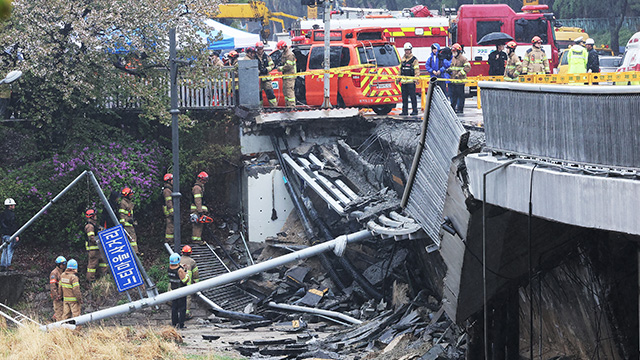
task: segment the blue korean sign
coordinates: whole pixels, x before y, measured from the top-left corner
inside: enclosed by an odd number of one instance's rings
[[[99,231],[98,235],[114,279],[117,285],[118,291],[122,292],[138,286],[142,285],[142,279],[135,260],[132,249],[122,224],[100,232]]]

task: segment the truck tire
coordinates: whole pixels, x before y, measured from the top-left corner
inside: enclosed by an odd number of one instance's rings
[[[386,115],[394,109],[395,105],[396,104],[392,104],[390,105],[386,105],[376,106],[372,107],[372,110],[378,115]]]

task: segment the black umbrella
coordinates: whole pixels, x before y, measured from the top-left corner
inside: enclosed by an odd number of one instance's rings
[[[499,32],[493,32],[484,36],[478,41],[478,45],[503,45],[507,43],[508,41],[512,41],[513,39],[511,36],[505,33]]]

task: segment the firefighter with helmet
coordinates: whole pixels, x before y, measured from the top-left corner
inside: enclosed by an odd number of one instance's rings
[[[180,265],[180,255],[174,253],[170,255],[169,262],[168,275],[171,289],[175,290],[188,285],[189,281],[189,276],[185,269]],[[186,316],[186,297],[182,297],[172,301],[172,325],[177,328],[185,328],[184,323]]]
[[[451,105],[456,113],[462,114],[464,110],[464,105],[465,97],[464,90],[465,84],[463,80],[466,79],[471,67],[470,63],[463,54],[463,49],[459,43],[454,43],[451,48],[453,56],[451,62],[451,64],[448,70],[451,76],[452,81],[450,85],[450,93]]]
[[[228,53],[228,65],[231,66],[237,66],[237,63],[239,55],[236,50],[233,50]]]
[[[87,239],[85,243],[86,250],[88,251],[88,260],[86,278],[87,282],[92,282],[96,280],[96,272],[99,271],[99,276],[104,276],[107,270],[107,264],[100,251],[96,237],[96,233],[103,229],[97,224],[97,214],[94,209],[90,209],[85,212],[85,216],[87,220],[84,229],[87,236]]]
[[[272,79],[267,76],[270,72],[275,66],[273,61],[269,55],[264,52],[264,43],[260,41],[256,43],[256,55],[258,62],[259,75],[261,76],[260,83],[260,96],[262,96],[262,92],[263,90],[269,102],[269,106],[273,107],[277,106],[277,100],[274,93],[272,85]],[[259,102],[262,104],[262,101]]]
[[[542,47],[542,39],[538,36],[534,36],[532,39],[532,47],[528,49],[523,60],[522,65],[522,74],[543,74],[550,73],[549,61]]]
[[[74,259],[70,259],[67,263],[66,269],[60,278],[60,282],[59,283],[63,298],[63,314],[61,320],[65,320],[70,318],[79,316],[81,313],[82,296],[79,283],[79,279],[77,275],[78,262]]]
[[[278,70],[282,72],[283,76],[283,90],[285,101],[285,107],[295,107],[296,103],[295,93],[296,65],[296,58],[291,49],[283,39],[277,43],[277,49],[282,52],[280,63]]]
[[[192,188],[192,203],[190,207],[192,226],[192,236],[191,238],[192,242],[203,243],[202,237],[202,233],[204,225],[200,220],[202,216],[208,213],[208,209],[203,200],[205,185],[209,177],[206,172],[202,171],[197,176],[196,182]]]
[[[163,211],[165,218],[165,243],[173,243],[174,237],[174,221],[173,223],[174,211],[172,194],[173,184],[173,175],[169,173],[165,174],[163,179],[164,183],[162,191],[162,196],[164,200]]]
[[[400,78],[403,106],[401,115],[408,115],[408,100],[411,99],[412,109],[411,115],[418,115],[417,104],[416,87],[420,74],[419,61],[412,53],[412,44],[408,42],[404,44],[404,55],[401,60],[401,80]]]
[[[50,294],[53,302],[54,316],[53,314],[54,321],[61,321],[63,316],[63,297],[61,289],[59,284],[60,284],[61,275],[63,274],[66,268],[67,264],[66,258],[62,256],[58,256],[55,261],[56,266],[51,272],[49,277],[50,289]]]
[[[196,261],[191,257],[192,253],[192,249],[190,245],[185,245],[182,249],[182,254],[180,262],[184,267],[187,272],[189,279],[188,285],[199,282],[199,278],[198,267]],[[186,301],[186,318],[191,320],[192,316],[190,310],[191,303],[192,299],[192,295],[188,295]]]
[[[132,199],[133,195],[133,191],[130,187],[126,187],[121,190],[122,197],[120,201],[119,212],[119,221],[123,226],[129,237],[130,244],[136,254],[140,255],[137,244],[137,238],[134,225],[138,224],[133,220],[134,212],[134,204]]]
[[[256,56],[256,52],[255,48],[251,47],[247,47],[245,50],[245,59],[248,60],[257,60]]]
[[[522,63],[518,57],[515,52],[517,45],[515,41],[509,41],[506,45],[508,57],[504,73],[504,81],[517,81],[519,76],[522,71]]]

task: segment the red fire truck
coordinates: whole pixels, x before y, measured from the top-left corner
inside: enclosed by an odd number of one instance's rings
[[[449,46],[458,41],[464,48],[465,54],[472,64],[471,76],[488,74],[488,55],[496,46],[479,46],[477,42],[486,34],[499,31],[511,35],[518,44],[517,53],[522,57],[530,46],[533,36],[540,36],[543,41],[543,48],[549,57],[552,68],[557,68],[559,57],[554,38],[553,14],[543,12],[549,9],[546,5],[527,5],[522,8],[523,12],[517,13],[506,4],[492,4],[488,5],[462,5],[455,16],[412,17],[387,15],[382,16],[331,20],[331,26],[345,29],[363,26],[380,26],[389,34],[389,38],[400,51],[406,42],[412,42],[413,52],[423,65],[430,54],[430,45],[437,42],[442,46]],[[300,20],[293,25],[292,36],[303,34],[314,28],[323,28],[323,20]]]

